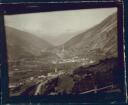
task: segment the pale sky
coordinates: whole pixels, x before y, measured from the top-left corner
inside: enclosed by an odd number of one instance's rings
[[[107,8],[103,9],[90,9],[72,10],[55,12],[51,12],[33,13],[29,14],[11,15],[6,15],[5,18],[5,24],[8,26],[16,28],[20,30],[22,30],[31,33],[40,37],[44,37],[44,39],[53,41],[52,40],[54,39],[55,42],[55,39],[53,38],[52,37],[59,37],[63,35],[69,35],[74,34],[74,35],[78,33],[83,32],[97,24],[104,20],[105,18],[117,11],[117,8]],[[47,37],[51,37],[51,38],[52,39],[47,39]]]

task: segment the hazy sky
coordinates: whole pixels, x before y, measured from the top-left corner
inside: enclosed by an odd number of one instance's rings
[[[72,10],[67,11],[51,12],[37,13],[29,14],[11,15],[5,16],[5,24],[8,26],[10,26],[18,29],[21,30],[32,33],[38,36],[43,37],[47,40],[50,41],[50,40],[54,42],[56,40],[52,37],[59,37],[63,35],[72,35],[72,36],[78,33],[82,32],[95,25],[99,23],[107,17],[113,13],[117,11],[117,8],[106,8],[104,9],[90,9]],[[46,38],[50,36],[51,38],[48,39]],[[62,37],[61,39],[63,39]]]

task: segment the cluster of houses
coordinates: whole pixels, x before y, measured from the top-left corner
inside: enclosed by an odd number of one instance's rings
[[[71,63],[76,63],[74,62],[81,63],[82,65],[91,64],[89,63],[94,63],[95,61],[94,60],[90,60],[87,58],[80,58],[78,56],[71,58],[66,58],[68,59],[64,58],[66,59],[54,60],[53,59],[52,64],[58,64]]]

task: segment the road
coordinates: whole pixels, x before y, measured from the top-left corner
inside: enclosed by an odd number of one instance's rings
[[[56,76],[47,77],[47,79],[39,84],[37,87],[34,95],[39,95],[41,92],[41,87],[47,83],[49,83],[47,82],[57,77],[59,75],[54,75]]]
[[[41,82],[37,87],[36,92],[35,90],[35,95],[39,95],[41,90],[41,87],[47,83],[47,81],[43,81],[45,82]]]
[[[87,91],[81,93],[79,94],[84,94],[92,92],[96,92],[102,90],[109,88],[113,88],[113,85],[108,85],[110,86],[106,86],[98,89],[97,88]]]

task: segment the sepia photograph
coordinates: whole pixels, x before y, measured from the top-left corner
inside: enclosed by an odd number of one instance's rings
[[[61,11],[43,12],[33,13],[10,15],[4,15],[7,48],[8,60],[9,92],[9,96],[44,96],[67,95],[82,95],[87,94],[110,93],[116,92],[121,94],[121,89],[118,82],[117,78],[118,66],[118,49],[117,12],[117,7],[113,8],[104,8],[90,9],[68,10]]]

